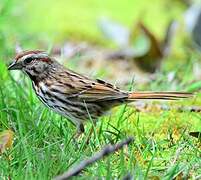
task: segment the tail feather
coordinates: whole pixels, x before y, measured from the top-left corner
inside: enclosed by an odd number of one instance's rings
[[[156,99],[161,100],[175,100],[187,98],[193,97],[193,94],[192,93],[180,92],[132,92],[134,93],[130,93],[128,97],[128,100],[147,100],[149,99],[158,100]]]

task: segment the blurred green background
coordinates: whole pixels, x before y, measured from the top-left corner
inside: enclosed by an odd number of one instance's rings
[[[29,23],[25,22],[27,27],[30,32],[41,32],[41,30],[57,40],[62,40],[65,38],[72,38],[91,39],[91,41],[97,42],[101,40],[101,36],[100,32],[97,27],[97,22],[102,16],[106,16],[126,25],[127,27],[133,26],[134,21],[139,18],[144,20],[155,32],[161,34],[166,26],[168,21],[173,18],[180,18],[183,9],[182,4],[173,1],[172,0],[170,4],[167,0],[162,1],[160,0],[149,1],[133,0],[121,0],[117,1],[113,0],[85,0],[87,1],[79,0],[75,1],[69,0],[62,0],[56,1],[52,0],[36,1],[30,1],[25,4],[25,11],[27,19]]]
[[[159,0],[150,1],[134,0],[121,0],[117,1],[113,0],[85,0],[87,1],[79,0],[75,1],[71,0],[60,0],[56,1],[52,0],[43,0],[45,1],[35,0],[20,1],[12,0],[1,0],[1,29],[11,32],[13,40],[23,40],[24,38],[28,38],[28,43],[32,43],[37,40],[34,36],[50,41],[54,42],[64,41],[68,39],[81,40],[85,40],[97,43],[103,42],[104,40],[98,27],[97,24],[101,17],[108,17],[129,27],[133,26],[136,20],[143,20],[159,37],[163,34],[168,22],[172,19],[181,19],[185,6],[182,2],[177,1]],[[16,36],[15,32],[21,32]],[[27,37],[31,36],[30,39]]]

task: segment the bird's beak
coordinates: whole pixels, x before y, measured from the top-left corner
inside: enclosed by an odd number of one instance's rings
[[[16,62],[15,60],[14,62],[9,65],[8,70],[17,70],[22,69],[22,65],[21,64]]]

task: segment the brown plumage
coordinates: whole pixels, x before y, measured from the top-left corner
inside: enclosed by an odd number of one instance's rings
[[[53,110],[66,117],[74,123],[77,127],[79,132],[84,132],[84,127],[83,125],[86,120],[90,118],[96,122],[97,118],[113,107],[121,104],[131,102],[136,100],[149,99],[175,100],[185,98],[191,97],[193,95],[191,93],[179,92],[126,92],[119,89],[113,85],[99,79],[93,80],[87,77],[74,72],[66,68],[50,57],[46,53],[42,51],[27,51],[19,54],[15,57],[14,62],[7,68],[10,70],[21,70],[29,76],[32,81],[33,87],[37,95],[42,102],[47,106]]]

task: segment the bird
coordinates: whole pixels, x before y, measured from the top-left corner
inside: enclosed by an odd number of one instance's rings
[[[128,92],[120,89],[114,85],[100,79],[94,79],[75,72],[67,68],[44,51],[38,50],[27,50],[29,51],[24,51],[17,54],[12,62],[8,67],[8,70],[19,70],[26,74],[30,79],[34,90],[37,96],[47,107],[68,119],[76,126],[78,135],[79,134],[84,132],[84,125],[87,120],[91,119],[95,122],[97,122],[98,118],[103,115],[112,108],[119,105],[139,100],[177,100],[192,97],[193,93],[183,92],[154,92],[150,91]]]

